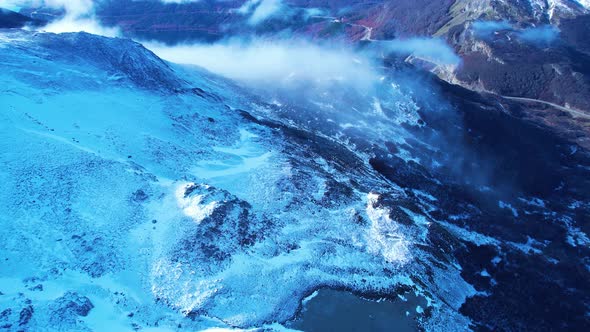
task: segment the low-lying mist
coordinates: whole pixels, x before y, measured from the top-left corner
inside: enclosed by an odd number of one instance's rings
[[[95,16],[95,5],[98,1],[88,0],[6,0],[6,4],[2,1],[0,5],[10,7],[30,7],[34,8],[41,7],[45,7],[64,11],[63,17],[51,22],[44,26],[36,28],[37,30],[55,33],[74,32],[84,32],[111,37],[121,36],[121,34],[118,28],[114,27],[106,27],[99,22]]]
[[[486,39],[490,37],[494,34],[500,31],[507,31],[512,33],[522,42],[538,46],[547,46],[558,40],[560,31],[556,26],[550,25],[546,25],[534,26],[522,29],[518,28],[506,21],[483,21],[476,21],[472,24],[472,28],[476,35],[481,38]]]
[[[313,84],[322,85],[338,82],[346,82],[360,89],[369,87],[379,76],[375,69],[375,61],[365,54],[351,50],[349,45],[348,50],[343,46],[324,46],[301,40],[270,40],[256,39],[248,41],[232,39],[224,42],[213,44],[201,44],[170,46],[156,43],[144,43],[145,46],[162,58],[174,63],[196,65],[215,73],[235,80],[259,86],[267,84],[278,85],[285,87],[299,81],[307,81]]]
[[[380,60],[387,54],[395,54],[399,56],[414,55],[438,65],[457,65],[461,60],[448,45],[440,39],[420,38],[374,42],[367,47],[359,48],[346,44],[312,42],[298,37],[287,39],[268,39],[256,38],[244,39],[234,38],[212,44],[191,44],[171,46],[155,42],[143,42],[145,46],[162,58],[168,61],[181,64],[197,65],[217,74],[245,83],[259,85],[267,84],[288,86],[294,82],[306,81],[312,84],[321,86],[332,83],[345,84],[362,90],[370,87],[382,77]]]

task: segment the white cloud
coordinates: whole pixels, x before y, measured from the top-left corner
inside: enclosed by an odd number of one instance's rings
[[[558,39],[560,31],[559,29],[553,26],[549,25],[543,25],[545,26],[534,27],[523,30],[517,33],[521,40],[534,44],[543,45],[547,45]]]
[[[210,71],[235,80],[258,84],[263,84],[267,83],[285,85],[292,83],[305,81],[315,84],[329,84],[333,82],[344,82],[359,88],[367,87],[377,80],[378,75],[374,70],[374,66],[371,62],[370,57],[355,53],[344,47],[333,47],[313,45],[304,41],[277,41],[255,40],[247,43],[236,40],[232,40],[221,43],[172,46],[150,43],[145,43],[146,46],[163,59],[176,63],[197,65],[205,68]]]
[[[261,0],[260,4],[256,7],[253,13],[250,17],[248,21],[251,25],[256,25],[275,15],[279,13],[282,8],[281,0]]]
[[[118,28],[110,28],[102,26],[96,19],[94,15],[94,0],[4,0],[0,2],[0,6],[4,6],[5,3],[13,7],[37,7],[41,6],[59,9],[63,9],[65,13],[64,17],[43,27],[39,28],[39,30],[56,33],[71,32],[80,32],[82,31],[94,34],[112,37],[120,35]]]
[[[160,57],[173,63],[196,65],[223,76],[250,84],[268,88],[281,87],[296,87],[302,84],[312,86],[331,85],[336,83],[367,91],[377,82],[380,75],[378,71],[378,54],[386,52],[413,55],[441,65],[457,65],[461,60],[444,41],[439,39],[415,38],[403,40],[396,40],[374,43],[368,48],[361,51],[356,51],[348,45],[323,45],[313,44],[304,40],[271,40],[257,39],[245,41],[240,39],[232,39],[214,44],[199,44],[171,46],[149,42],[143,44]]]
[[[39,7],[41,6],[55,8],[62,8],[68,13],[75,15],[81,15],[89,13],[93,10],[94,5],[92,0],[0,0],[0,6],[13,7]]]
[[[43,0],[46,6],[57,8],[65,8],[67,15],[75,16],[79,16],[91,14],[93,12],[94,4],[92,0]]]
[[[247,0],[241,7],[237,9],[237,12],[246,15],[250,14],[247,22],[251,25],[256,25],[278,14],[282,11],[283,7],[282,0]]]
[[[39,29],[48,32],[56,33],[77,32],[83,32],[110,37],[115,37],[120,35],[120,31],[116,28],[103,27],[97,20],[92,17],[88,18],[84,18],[67,15],[62,19],[51,23]]]
[[[441,39],[435,38],[411,38],[409,39],[399,39],[380,42],[376,45],[383,48],[383,51],[401,54],[410,54],[432,62],[439,65],[457,65],[461,61],[460,57],[456,54],[452,48]]]
[[[259,4],[261,0],[247,0],[242,6],[237,9],[237,12],[241,14],[245,15],[251,12],[257,4]]]

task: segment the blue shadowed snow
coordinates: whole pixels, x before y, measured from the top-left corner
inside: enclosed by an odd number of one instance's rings
[[[0,309],[11,308],[15,318],[30,305],[35,311],[23,325],[30,329],[90,329],[131,330],[138,327],[176,330],[178,325],[195,330],[219,327],[258,327],[291,319],[308,293],[320,287],[346,288],[358,291],[387,292],[401,285],[425,292],[410,276],[425,275],[424,267],[414,264],[415,258],[428,255],[416,246],[429,229],[422,216],[407,212],[417,222],[405,226],[390,217],[388,208],[380,205],[380,194],[368,192],[367,187],[399,190],[384,181],[348,147],[338,157],[358,162],[358,169],[344,169],[336,161],[308,151],[284,134],[297,129],[282,127],[282,132],[247,119],[238,108],[262,114],[269,109],[229,82],[197,69],[180,68],[163,62],[141,46],[130,41],[79,34],[54,35],[11,32],[0,36],[0,61],[5,68],[0,74],[2,112],[0,122],[0,179],[4,185],[0,195],[0,236],[5,240],[0,252],[5,267],[0,272]],[[443,290],[448,302],[437,299],[441,294],[428,293],[431,310],[447,317],[436,324],[464,328],[469,321],[458,313],[459,305],[474,291],[456,269],[436,270],[436,283],[450,285]],[[391,87],[400,100],[384,103],[389,113],[403,115],[400,122],[417,121],[412,102],[403,103],[403,93]],[[374,122],[372,135],[401,132],[382,123]],[[367,119],[388,119],[381,108],[381,114],[367,115]],[[346,195],[332,195],[333,188],[347,188]],[[368,107],[380,104],[371,98]]]

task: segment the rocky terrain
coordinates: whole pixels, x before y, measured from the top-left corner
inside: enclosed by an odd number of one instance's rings
[[[127,36],[159,39],[168,43],[190,40],[212,41],[222,37],[201,30],[157,28],[172,20],[187,27],[220,26],[219,34],[274,35],[296,21],[295,34],[347,41],[362,51],[382,39],[437,35],[446,38],[462,59],[456,67],[437,65],[415,54],[389,54],[377,58],[377,76],[361,86],[341,79],[322,84],[310,80],[266,88],[231,80],[198,67],[166,62],[136,41],[81,33],[53,34],[19,29],[21,22],[0,31],[0,179],[5,186],[0,195],[0,261],[0,331],[64,330],[284,330],[314,326],[305,320],[307,308],[324,307],[321,290],[349,292],[375,307],[385,301],[389,308],[405,307],[411,328],[430,331],[583,330],[590,329],[590,189],[590,156],[587,137],[586,40],[582,30],[587,23],[586,8],[573,2],[423,1],[374,2],[326,1],[286,2],[295,21],[273,19],[251,26],[232,10],[243,3],[203,1],[184,5],[140,1],[96,8],[96,14],[103,22],[120,26]],[[20,12],[33,18],[60,16],[60,12],[23,8]]]
[[[247,17],[238,10],[244,2],[238,1],[220,2],[212,0],[181,4],[165,4],[155,1],[119,1],[99,8],[98,15],[105,24],[120,26],[127,35],[142,39],[156,39],[167,43],[212,42],[235,36],[273,36],[289,30],[289,34],[301,35],[316,39],[352,41],[368,40],[379,41],[409,38],[415,36],[433,36],[445,39],[461,57],[461,65],[457,67],[429,68],[450,83],[459,84],[472,90],[488,92],[504,96],[531,99],[536,101],[517,100],[528,118],[537,123],[554,128],[556,132],[586,148],[590,147],[588,120],[590,107],[587,96],[590,92],[589,60],[587,36],[590,31],[590,14],[585,3],[572,0],[546,1],[474,1],[470,0],[450,1],[380,1],[376,2],[352,1],[286,1],[284,11],[254,26],[246,24]]]

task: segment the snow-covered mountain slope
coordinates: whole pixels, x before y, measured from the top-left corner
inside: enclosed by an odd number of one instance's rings
[[[370,165],[348,149],[323,137],[307,138],[321,142],[315,150],[288,136],[308,135],[296,129],[277,125],[272,128],[251,121],[239,109],[252,109],[251,101],[236,87],[206,73],[188,74],[180,80],[181,68],[174,69],[134,42],[79,34],[54,35],[11,32],[1,38],[2,87],[1,180],[5,187],[0,196],[4,263],[0,278],[3,324],[12,328],[77,330],[84,329],[189,326],[194,329],[210,326],[256,326],[292,318],[305,295],[322,285],[385,294],[400,286],[418,287],[410,276],[422,267],[412,265],[421,252],[414,248],[425,240],[428,223],[423,217],[407,212],[418,224],[401,225],[390,218],[386,208],[379,207],[379,195],[370,190],[386,191],[395,196],[405,194],[377,175]],[[468,322],[455,310],[474,289],[460,278],[458,269],[441,270],[441,279],[453,280],[452,303],[436,300],[435,311],[448,312],[445,319]]]
[[[4,184],[0,196],[0,260],[0,325],[7,330],[200,330],[208,328],[278,328],[298,314],[304,298],[319,288],[348,290],[366,297],[397,299],[410,292],[426,299],[427,308],[416,308],[420,327],[432,330],[465,330],[472,326],[506,327],[526,323],[540,328],[557,326],[582,327],[588,324],[583,303],[587,300],[588,244],[586,216],[589,210],[587,155],[541,129],[533,127],[505,113],[518,108],[504,101],[480,96],[429,79],[407,80],[404,70],[391,71],[371,94],[335,89],[300,95],[279,91],[272,95],[255,94],[229,81],[196,68],[186,68],[163,62],[136,42],[82,34],[44,34],[6,30],[0,34],[0,181]],[[550,306],[558,320],[537,320],[534,314]],[[520,314],[523,302],[531,315]],[[551,266],[551,281],[543,274]],[[567,289],[568,303],[561,300]]]

